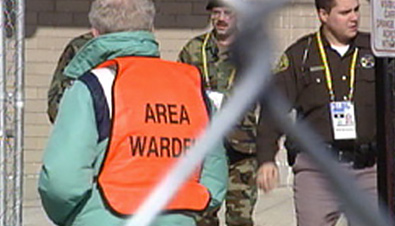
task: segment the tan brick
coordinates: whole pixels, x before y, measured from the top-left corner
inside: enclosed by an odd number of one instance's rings
[[[192,27],[197,28],[201,28],[206,27],[207,23],[207,17],[202,15],[177,15],[176,18],[176,27],[185,28],[190,28]]]
[[[89,10],[90,6],[90,1],[84,0],[86,1],[80,0],[69,0],[59,1],[60,0],[56,1],[56,10],[59,12],[85,12],[86,15]]]
[[[290,7],[290,16],[292,16],[296,18],[308,16],[316,16],[316,10],[314,5],[313,2],[308,3],[310,4],[291,4]]]
[[[25,48],[28,50],[34,50],[38,48],[38,40],[36,39],[29,38],[25,39]]]
[[[50,37],[45,37],[38,39],[37,43],[37,47],[40,49],[49,50],[56,50],[57,52],[61,52],[64,48],[67,43],[70,39],[68,38],[57,37],[53,37],[49,36]]]
[[[290,37],[291,35],[292,40],[294,40],[294,42],[305,35],[309,33],[314,32],[318,29],[314,28],[311,28],[310,30],[303,28],[297,28],[293,29],[290,33]]]
[[[37,190],[37,179],[35,178],[25,178],[23,184],[24,182],[24,189],[23,196],[25,200],[29,200],[34,199],[36,200],[39,199],[38,193]]]
[[[25,136],[25,140],[26,144],[25,149],[25,153],[30,157],[25,157],[25,159],[29,159],[29,161],[36,161],[38,157],[39,157],[41,156],[41,152],[43,151],[47,144],[48,136],[40,137],[35,137]],[[50,125],[49,127],[50,131],[52,127]],[[37,157],[36,155],[40,155],[40,156]]]
[[[184,44],[185,43],[181,40],[177,40],[167,39],[168,40],[163,40],[161,43],[161,47],[163,44],[162,50],[167,51],[172,50],[177,52],[181,51],[182,48]]]
[[[45,112],[47,105],[45,100],[39,100],[35,99],[37,100],[27,100],[25,104],[26,111],[30,112],[31,113],[36,113]]]
[[[51,0],[30,0],[26,1],[26,8],[27,8],[29,12],[44,12],[53,11],[55,8],[55,1]]]
[[[38,15],[38,23],[42,25],[70,25],[72,22],[72,15],[69,13],[51,12],[40,13]]]
[[[179,51],[165,51],[160,54],[162,54],[161,57],[166,60],[174,61],[177,60],[178,52]]]
[[[314,28],[318,27],[318,25],[314,17],[310,17],[304,16],[302,17],[297,17],[293,19],[293,27],[297,29],[304,28]]]
[[[38,92],[37,88],[25,88],[25,97],[27,98],[31,98],[33,99],[38,97]]]
[[[206,31],[208,29],[156,29],[155,32],[155,36],[156,36],[158,40],[171,39],[178,39],[187,40],[202,33]]]
[[[24,173],[27,175],[35,175],[39,172],[41,168],[41,164],[39,163],[25,163],[24,168]]]
[[[88,18],[88,14],[86,13],[73,13],[73,24],[77,26],[81,26],[90,27],[90,24]]]
[[[26,58],[26,62],[30,63],[37,62],[49,62],[53,63],[57,62],[59,55],[59,51],[50,50],[46,49],[36,49],[38,50],[33,50],[27,51]]]
[[[176,16],[174,15],[157,15],[155,19],[155,27],[160,28],[170,26],[174,26],[176,23]]]
[[[186,2],[165,2],[163,3],[158,3],[157,6],[158,13],[162,15],[174,14],[181,15],[191,15],[192,11],[192,3]]]
[[[83,28],[85,27],[70,27],[72,28],[66,27],[40,27],[40,29],[38,29],[36,34],[36,38],[49,37],[58,37],[67,38],[71,39],[83,33],[85,33],[89,31],[89,27]]]
[[[197,2],[193,2],[192,5],[192,14],[197,15],[207,15],[208,17],[208,11],[207,13],[206,8],[207,2],[204,2],[201,1]]]
[[[36,86],[37,87],[41,87],[48,88],[49,84],[49,76],[32,75],[28,75],[27,77],[26,75],[25,83],[26,87],[32,87]]]
[[[26,72],[28,75],[28,76],[32,75],[35,76],[40,75],[47,76],[48,80],[48,85],[52,77],[52,74],[55,69],[56,63],[54,62],[31,62],[26,65]]]
[[[25,16],[25,20],[27,25],[37,24],[38,20],[38,13],[36,12],[29,11],[27,12],[26,12]]]
[[[41,163],[43,155],[43,150],[39,150],[37,151],[25,151],[24,153],[24,157],[26,162],[30,162]]]
[[[24,141],[25,153],[27,149],[28,150],[32,150],[31,149],[36,147],[37,142],[36,139],[29,138],[25,137],[23,143]],[[26,155],[24,155],[25,161],[27,160]]]
[[[46,100],[47,96],[47,92],[48,90],[47,88],[39,87],[37,89],[38,99]]]
[[[50,131],[50,128],[48,126],[40,125],[26,125],[25,128],[25,132],[26,136],[35,137],[47,137]]]
[[[360,25],[361,30],[363,30],[369,32],[370,32],[371,28],[371,22],[370,24],[371,18],[367,16],[362,16],[361,19],[361,27]]]

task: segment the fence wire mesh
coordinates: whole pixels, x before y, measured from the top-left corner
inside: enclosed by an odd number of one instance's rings
[[[2,34],[0,40],[0,107],[0,177],[0,226],[7,226],[14,225],[17,226],[22,225],[22,205],[23,155],[22,148],[23,134],[22,130],[23,120],[23,84],[24,38],[24,1],[20,0],[3,0],[1,3],[1,12],[0,16],[2,29],[1,30]]]

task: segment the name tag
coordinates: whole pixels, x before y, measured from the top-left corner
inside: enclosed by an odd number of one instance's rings
[[[313,66],[309,68],[309,71],[312,72],[321,71],[325,69],[324,66]]]
[[[208,90],[207,92],[206,90],[207,95],[209,98],[214,104],[217,109],[220,109],[222,105],[224,98],[224,94],[220,92]]]
[[[355,111],[354,104],[349,101],[340,101],[336,102],[330,102],[330,109],[332,122],[332,126],[335,140],[356,139],[356,128]]]

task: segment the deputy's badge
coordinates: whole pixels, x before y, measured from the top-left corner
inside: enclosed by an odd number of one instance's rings
[[[274,70],[272,71],[275,73],[277,73],[287,70],[289,66],[289,61],[288,56],[284,53],[280,58]]]
[[[361,58],[360,62],[363,68],[373,68],[375,65],[375,59],[373,55],[371,54],[367,54],[365,55]]]

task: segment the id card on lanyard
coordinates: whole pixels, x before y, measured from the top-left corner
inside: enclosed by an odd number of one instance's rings
[[[209,90],[206,91],[208,97],[212,102],[218,110],[222,107],[222,105],[224,98],[225,95],[223,93],[215,91]]]
[[[330,109],[332,122],[332,126],[335,140],[356,139],[356,126],[355,113],[354,104],[349,101],[339,101],[335,102],[330,102]]]
[[[356,120],[354,103],[352,101],[354,91],[355,81],[355,70],[358,53],[358,48],[355,49],[352,59],[350,67],[350,90],[348,96],[347,101],[335,101],[335,95],[333,87],[331,74],[326,54],[323,45],[320,33],[319,31],[316,35],[321,59],[324,65],[326,81],[330,97],[330,106],[329,106],[331,118],[334,137],[335,140],[353,139],[357,139],[356,126]]]

